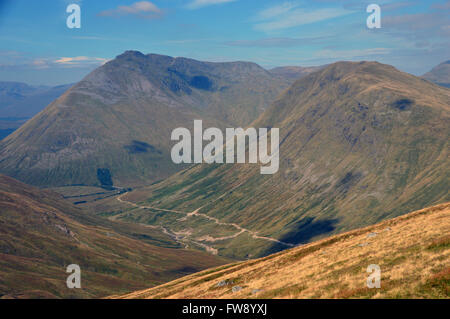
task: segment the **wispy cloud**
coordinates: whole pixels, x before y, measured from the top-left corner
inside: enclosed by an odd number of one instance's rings
[[[30,72],[47,70],[52,72],[54,71],[66,69],[81,70],[92,70],[104,64],[109,61],[108,59],[82,56],[75,57],[69,57],[51,58],[45,57],[29,58],[21,59],[21,61],[5,61],[0,61],[0,71],[16,73]]]
[[[32,56],[28,53],[13,51],[0,51],[0,66],[5,67],[17,67],[23,69],[36,69],[59,68],[74,68],[97,67],[109,61],[107,58],[83,56],[65,57],[40,57]]]
[[[388,48],[369,48],[367,49],[341,50],[322,50],[313,55],[317,58],[338,59],[359,59],[389,54],[392,51]]]
[[[179,44],[184,45],[182,44],[196,43],[209,41],[213,41],[216,39],[212,38],[201,38],[197,39],[190,39],[172,40],[167,40],[162,43],[167,44]]]
[[[140,17],[140,18],[153,19],[162,17],[164,13],[163,10],[158,7],[153,3],[148,1],[139,1],[141,2],[136,2],[128,6],[118,6],[117,8],[103,11],[98,14],[100,16],[112,17],[113,16],[121,16],[132,15]]]
[[[219,4],[233,2],[238,0],[194,0],[186,6],[188,7],[186,8],[193,9],[197,9],[208,6],[213,5]]]
[[[434,32],[437,36],[439,31],[446,28],[446,27],[450,27],[450,22],[448,18],[448,12],[440,11],[437,11],[429,13],[409,14],[395,16],[388,16],[383,19],[384,25],[388,31],[393,30],[408,31],[414,31],[416,36],[425,35],[423,36],[428,37]],[[450,34],[445,33],[439,34],[445,36],[450,36]]]
[[[5,51],[0,51],[0,57],[21,57],[22,55],[22,53],[17,51],[12,50],[9,50]]]
[[[83,40],[106,40],[106,38],[94,36],[73,36],[72,39]]]
[[[446,2],[441,4],[441,3],[434,4],[433,3],[432,8],[435,9],[450,10],[450,1],[447,0]]]
[[[18,67],[24,69],[37,69],[60,68],[77,68],[96,67],[104,64],[110,60],[107,59],[95,57],[80,56],[75,57],[70,57],[48,58],[42,58],[42,57],[30,59],[24,61],[22,59],[21,63],[16,63],[12,62],[4,64],[0,64],[4,67]]]
[[[321,37],[314,37],[292,38],[287,37],[265,38],[253,40],[243,40],[231,41],[224,43],[229,46],[246,47],[260,47],[264,48],[271,47],[292,47],[323,43],[333,38],[332,36],[326,36]]]
[[[417,1],[398,1],[400,2],[395,2],[383,4],[379,4],[381,5],[382,12],[389,12],[393,11],[407,7],[411,7],[417,4],[419,2]]]
[[[92,57],[82,56],[78,56],[76,57],[62,57],[52,62],[58,65],[74,67],[78,66],[95,65],[101,65],[107,62],[109,60],[104,58]]]
[[[431,44],[448,43],[450,36],[450,21],[448,20],[450,5],[448,10],[443,4],[441,9],[433,8],[432,12],[385,16],[382,21],[383,25],[381,32],[397,39],[400,39],[406,43],[406,45],[411,44],[418,48],[423,48],[427,47],[431,49]]]
[[[265,19],[276,18],[280,16],[288,13],[293,9],[297,7],[297,4],[290,2],[284,2],[286,3],[279,4],[265,9],[259,12],[257,18],[263,20]]]
[[[353,12],[349,10],[340,8],[329,8],[309,9],[305,9],[295,2],[287,2],[265,9],[259,12],[256,18],[257,22],[254,27],[256,30],[267,31],[265,32],[273,31],[295,27],[325,20],[349,14]]]

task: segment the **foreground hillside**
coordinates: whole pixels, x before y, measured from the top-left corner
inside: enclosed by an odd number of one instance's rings
[[[155,288],[132,293],[119,298],[302,298],[450,298],[450,202],[421,210],[365,228],[356,230],[255,260],[227,265],[182,278]],[[381,269],[381,289],[370,289],[366,287],[367,267],[372,264],[377,264]]]
[[[223,259],[204,253],[184,249],[169,237],[157,229],[122,223],[112,223],[93,216],[72,206],[55,193],[40,190],[23,184],[11,178],[0,175],[0,298],[89,298],[106,296],[112,292],[123,293],[166,282],[181,276],[225,263]],[[78,264],[81,268],[81,281],[82,289],[67,289],[66,284],[66,267],[71,264]]]
[[[374,62],[339,62],[299,79],[275,101],[251,126],[280,128],[279,171],[272,175],[260,175],[260,164],[214,165],[198,165],[176,174],[161,182],[128,194],[125,198],[142,206],[190,213],[181,223],[169,212],[149,215],[147,210],[138,209],[118,215],[117,219],[162,225],[180,232],[190,232],[190,237],[211,244],[223,255],[239,259],[260,257],[286,248],[288,244],[294,245],[307,243],[323,237],[366,226],[422,208],[449,201],[449,182],[450,90],[398,70],[391,66]],[[209,216],[212,221],[218,219],[223,227],[219,229],[203,218],[198,218],[200,214]],[[262,240],[262,237],[275,239],[279,241]]]

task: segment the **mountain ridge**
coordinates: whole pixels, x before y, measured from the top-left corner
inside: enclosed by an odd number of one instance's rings
[[[434,67],[433,69],[421,76],[425,79],[445,87],[450,88],[450,60],[447,60]]]
[[[19,129],[0,143],[0,171],[28,183],[41,186],[86,185],[102,185],[97,173],[107,170],[114,183],[122,186],[147,184],[166,177],[182,168],[172,163],[170,159],[171,131],[178,127],[191,127],[194,119],[203,119],[205,125],[222,128],[229,126],[244,126],[258,116],[282,90],[288,87],[291,81],[274,75],[253,63],[243,62],[212,63],[153,54],[145,55],[136,51],[127,51],[92,72]]]
[[[38,113],[45,108],[45,107],[69,88],[72,84],[60,85],[54,87],[40,86],[33,86],[20,82],[14,82],[0,81],[0,140],[9,135],[25,123],[30,118]]]
[[[224,222],[233,222],[260,235],[295,244],[304,243],[314,239],[370,224],[430,205],[448,201],[448,151],[450,90],[398,70],[393,67],[374,62],[338,62],[298,80],[253,123],[254,127],[280,127],[280,171],[274,175],[261,176],[257,166],[248,164],[236,165],[198,165],[176,174],[157,184],[130,193],[127,197],[144,205],[190,212],[198,210]],[[275,245],[255,248],[256,242],[239,237],[220,245],[219,251],[223,254],[241,258],[258,251],[257,257],[286,247]],[[135,212],[134,218],[141,216],[141,212]],[[237,246],[241,252],[236,256]]]
[[[57,98],[74,84],[66,84],[49,87],[50,86],[33,86],[20,82],[14,82],[0,81],[0,96],[2,100],[0,104],[0,118],[15,118],[32,117],[43,109],[55,99]]]

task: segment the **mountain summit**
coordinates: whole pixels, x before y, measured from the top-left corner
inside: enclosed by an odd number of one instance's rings
[[[249,164],[233,165],[199,165],[177,174],[163,182],[135,192],[134,201],[143,201],[143,205],[182,211],[202,213],[218,219],[223,223],[234,223],[257,234],[293,244],[305,243],[316,238],[367,225],[417,209],[449,200],[449,142],[450,90],[398,70],[391,66],[373,62],[338,62],[300,79],[278,99],[250,126],[255,127],[276,127],[280,129],[280,168],[277,174],[269,176],[260,175],[258,166]],[[264,246],[244,233],[225,244],[221,242],[221,253],[233,255],[239,248],[240,258],[256,253],[261,255],[287,247],[265,241]]]
[[[35,185],[48,186],[70,185],[75,184],[111,186],[113,184],[126,185],[147,184],[166,177],[180,169],[170,161],[170,134],[174,128],[191,126],[194,119],[203,119],[206,125],[222,128],[228,126],[245,126],[263,112],[283,89],[287,88],[291,80],[272,74],[254,63],[244,62],[215,63],[151,54],[145,55],[136,51],[127,51],[92,72],[17,131],[0,143],[0,172]]]
[[[450,60],[448,60],[433,68],[433,69],[422,76],[424,78],[437,84],[450,88]]]

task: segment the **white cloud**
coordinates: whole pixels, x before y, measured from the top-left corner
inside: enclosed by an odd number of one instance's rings
[[[116,16],[131,15],[135,15],[144,18],[149,18],[149,19],[161,17],[163,15],[163,11],[151,2],[147,1],[139,1],[141,2],[136,2],[128,6],[119,6],[115,9],[106,10],[99,13],[99,16]]]
[[[40,58],[33,60],[31,63],[32,67],[38,69],[45,69],[49,67],[48,62],[44,59],[38,59]]]
[[[54,61],[52,61],[54,64],[64,66],[69,66],[73,67],[91,65],[102,65],[107,62],[108,62],[108,59],[95,57],[79,56],[75,57],[61,57]]]
[[[81,56],[67,57],[42,57],[30,56],[22,52],[10,51],[0,51],[0,66],[7,67],[18,67],[24,69],[36,69],[59,68],[66,68],[68,67],[73,68],[96,67],[104,64],[109,61],[109,59],[98,57]]]
[[[280,30],[308,24],[346,15],[352,13],[352,11],[340,8],[325,8],[309,10],[301,8],[299,4],[292,2],[286,2],[263,10],[259,12],[256,18],[259,22],[255,24],[254,29],[266,32]]]
[[[322,50],[313,55],[318,58],[337,59],[352,59],[383,55],[389,54],[392,51],[388,48],[370,48],[366,49],[342,50]]]
[[[285,2],[285,3],[274,6],[263,10],[258,13],[258,18],[262,20],[267,19],[274,18],[287,13],[291,10],[298,6],[294,3],[290,2]]]
[[[333,36],[318,36],[314,37],[291,38],[287,37],[265,38],[253,40],[243,40],[231,41],[224,43],[229,46],[248,47],[289,47],[302,46],[316,44],[321,44],[325,43],[331,39],[333,39]]]
[[[201,8],[207,6],[219,4],[233,2],[238,0],[194,0],[189,4],[188,3],[187,8],[192,9],[196,9]]]

